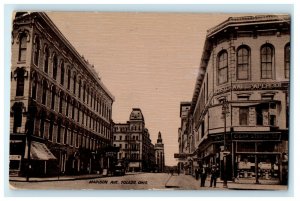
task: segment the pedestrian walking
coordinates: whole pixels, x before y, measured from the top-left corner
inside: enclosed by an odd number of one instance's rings
[[[195,177],[197,181],[199,178],[199,171],[197,167],[195,170]]]
[[[203,167],[200,169],[200,173],[201,181],[200,187],[204,187],[205,186],[205,182],[207,175],[207,173],[205,167]]]
[[[210,186],[211,188],[213,184],[215,189],[216,186],[216,182],[218,175],[218,171],[216,167],[214,166],[216,165],[213,165],[211,171],[211,175]]]

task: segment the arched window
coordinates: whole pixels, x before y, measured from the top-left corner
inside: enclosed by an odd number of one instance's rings
[[[61,71],[61,75],[60,84],[63,85],[64,85],[64,74],[65,72],[64,63],[62,60],[60,67]]]
[[[218,84],[222,84],[228,82],[228,55],[226,50],[224,50],[219,53],[217,62],[218,68]]]
[[[53,132],[54,122],[53,118],[50,119],[49,130],[49,135],[48,139],[51,141],[53,141]]]
[[[43,82],[42,91],[43,89],[42,94],[42,104],[46,105],[47,93],[47,83],[44,79],[43,81]]]
[[[35,39],[34,54],[34,63],[37,67],[38,66],[39,60],[40,46],[40,41],[38,36],[37,35]]]
[[[80,100],[81,96],[81,87],[82,83],[80,78],[79,79],[78,93],[78,97]]]
[[[63,103],[63,99],[64,97],[63,92],[60,92],[59,106],[59,113],[62,113]]]
[[[90,105],[91,109],[93,105],[93,93],[91,89],[91,94]]]
[[[49,49],[50,48],[46,47],[44,53],[44,72],[47,73],[48,73],[48,69],[49,59]]]
[[[71,79],[71,71],[72,70],[68,69],[68,73],[67,77],[68,75],[67,82],[67,89],[70,89]]]
[[[57,74],[58,60],[56,54],[53,56],[53,79],[57,80],[55,79],[57,79]]]
[[[273,71],[274,49],[272,45],[270,44],[266,44],[261,47],[261,78],[264,79],[272,79]]]
[[[69,114],[69,96],[66,101],[66,108],[65,115],[68,116]]]
[[[288,43],[287,45],[286,43],[284,54],[284,62],[285,60],[284,68],[285,78],[289,78],[290,70],[290,43]]]
[[[74,101],[72,103],[72,118],[74,121],[75,117],[75,109],[76,105]]]
[[[74,81],[73,84],[73,92],[75,96],[76,93],[76,74],[74,74],[73,81]]]
[[[40,128],[39,129],[40,133],[40,137],[43,138],[44,136],[45,121],[46,116],[45,113],[46,112],[42,112],[40,119]]]
[[[56,94],[56,90],[55,86],[52,86],[51,99],[51,109],[54,110],[55,110],[55,100],[56,96],[55,98]]]
[[[26,61],[26,57],[27,45],[27,36],[25,32],[24,32],[20,34],[19,37],[19,53],[18,60],[21,61]]]
[[[89,87],[87,86],[86,98],[87,102],[86,102],[88,106],[89,102],[89,96],[90,90],[89,92]]]
[[[19,68],[16,73],[17,75],[17,81],[16,85],[17,83],[16,90],[16,96],[23,96],[24,94],[24,87],[25,77],[24,79],[25,70],[23,68]]]
[[[67,144],[68,131],[68,127],[66,124],[64,131],[63,143],[66,144]]]
[[[249,78],[250,66],[250,52],[248,47],[247,46],[243,46],[239,48],[237,54],[237,79],[246,80],[250,79]]]
[[[37,87],[37,82],[35,78],[32,80],[32,86],[31,95],[32,99],[34,99],[35,101],[36,97]]]
[[[60,143],[61,141],[61,128],[62,130],[61,124],[61,120],[58,121],[57,130],[57,136],[56,140],[57,138],[57,143]]]
[[[84,83],[83,90],[83,102],[85,102],[85,98],[86,90],[86,85]]]

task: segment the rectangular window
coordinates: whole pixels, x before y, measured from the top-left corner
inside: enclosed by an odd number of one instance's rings
[[[239,108],[239,121],[240,125],[248,125],[248,124],[249,108],[247,107],[243,107]]]
[[[271,115],[269,116],[270,120],[270,126],[276,126],[276,115]]]
[[[53,131],[53,120],[50,121],[49,132],[49,140],[52,141]]]
[[[25,33],[23,33],[20,35],[19,48],[19,61],[24,61],[26,60],[26,56],[27,42],[27,37]]]
[[[201,124],[201,138],[203,138],[205,133],[205,127],[204,120]]]
[[[17,77],[17,83],[16,96],[23,96],[24,94],[24,75],[20,75],[20,76]],[[17,74],[19,75],[19,73]]]

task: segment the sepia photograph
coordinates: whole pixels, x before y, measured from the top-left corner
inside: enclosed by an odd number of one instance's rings
[[[289,149],[291,16],[286,13],[199,13],[128,12],[16,11],[11,16],[10,100],[9,151],[9,189],[44,190],[79,190],[83,189],[104,190],[205,190],[214,191],[257,190],[287,191],[289,187]]]

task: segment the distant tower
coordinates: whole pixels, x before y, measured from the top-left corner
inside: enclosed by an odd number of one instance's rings
[[[164,150],[164,145],[162,141],[161,132],[159,132],[158,135],[157,143],[155,145],[155,155],[157,171],[160,172],[164,172],[165,163]]]

